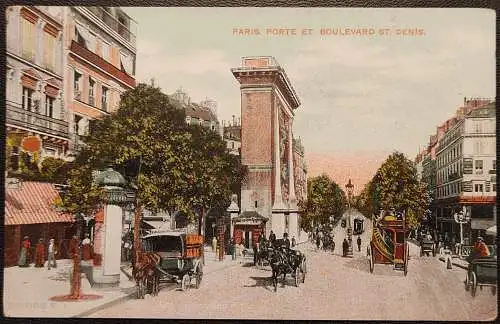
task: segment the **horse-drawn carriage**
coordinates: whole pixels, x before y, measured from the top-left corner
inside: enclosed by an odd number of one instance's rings
[[[354,226],[353,226],[354,228],[353,235],[359,235],[363,233],[364,231],[364,219],[357,217],[356,217],[353,222]]]
[[[306,257],[304,253],[298,250],[292,249],[285,247],[282,240],[277,240],[272,243],[268,241],[265,241],[261,243],[257,259],[257,264],[260,268],[267,264],[271,265],[272,273],[272,279],[274,290],[276,293],[279,276],[283,275],[283,284],[285,281],[287,273],[288,274],[292,275],[296,287],[298,287],[301,282],[304,283],[307,270],[306,261]]]
[[[477,290],[478,285],[481,290],[483,286],[487,286],[491,287],[491,293],[495,296],[497,289],[497,257],[480,257],[471,261],[469,268],[467,272],[465,283],[465,288],[467,292],[470,289],[472,297],[475,297]]]
[[[157,232],[143,236],[142,241],[144,250],[142,259],[144,264],[143,268],[148,270],[144,273],[137,271],[138,274],[142,276],[141,280],[137,280],[137,292],[138,298],[143,298],[147,290],[151,291],[153,295],[157,295],[160,282],[173,282],[179,284],[183,291],[189,289],[194,279],[194,288],[199,288],[203,275],[203,237],[195,234],[187,234],[180,232]]]
[[[434,241],[433,240],[429,240],[425,238],[426,239],[422,239],[420,243],[420,256],[424,256],[424,254],[428,256],[430,256],[432,253],[432,256],[436,256],[436,245]]]
[[[408,266],[409,248],[406,239],[406,233],[407,231],[404,213],[396,213],[393,211],[382,211],[380,217],[373,221],[373,229],[371,241],[367,249],[367,255],[369,262],[369,269],[372,274],[375,264],[392,264],[395,270],[403,270],[406,277]]]

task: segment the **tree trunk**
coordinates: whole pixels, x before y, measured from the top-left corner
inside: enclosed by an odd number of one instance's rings
[[[137,201],[134,213],[134,222],[133,243],[133,267],[135,267],[135,263],[138,262],[139,258],[139,254],[141,249],[140,246],[140,229],[141,211],[141,207],[139,203]]]

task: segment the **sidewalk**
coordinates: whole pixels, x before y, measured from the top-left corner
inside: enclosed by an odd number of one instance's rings
[[[132,270],[129,264],[122,265],[122,271],[120,275],[120,286],[115,288],[91,288],[89,281],[83,276],[82,281],[82,294],[93,294],[103,296],[99,299],[88,301],[79,301],[57,302],[49,300],[53,296],[69,294],[70,289],[69,274],[72,268],[72,260],[58,260],[58,268],[49,270],[45,268],[36,268],[32,266],[28,268],[10,267],[4,269],[3,301],[5,317],[82,317],[133,297],[136,293],[134,280],[130,280]],[[230,256],[226,255],[223,261],[215,261],[215,253],[205,248],[205,258],[204,275],[230,267],[241,265],[238,261],[232,261]],[[253,261],[246,257],[245,262]]]
[[[452,256],[451,258],[452,266],[458,267],[463,269],[466,270],[468,269],[468,262],[456,256]],[[439,260],[445,263],[447,262],[447,255],[439,255],[437,256]]]

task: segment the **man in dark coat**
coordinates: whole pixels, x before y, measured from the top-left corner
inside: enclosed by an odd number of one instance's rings
[[[272,245],[276,240],[276,236],[272,230],[270,231],[269,240],[271,243]]]
[[[349,244],[346,238],[345,238],[342,245],[343,249],[343,256],[345,257],[347,256],[347,252],[348,250]]]
[[[358,252],[362,251],[361,250],[361,240],[360,236],[358,236],[357,241],[358,248]]]

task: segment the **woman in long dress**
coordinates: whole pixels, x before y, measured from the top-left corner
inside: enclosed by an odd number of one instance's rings
[[[28,235],[27,237],[26,235],[21,243],[21,249],[18,260],[18,266],[21,267],[28,267],[29,265],[29,253],[31,246]]]

